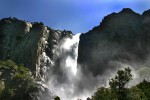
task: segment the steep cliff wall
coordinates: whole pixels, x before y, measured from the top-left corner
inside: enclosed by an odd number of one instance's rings
[[[40,71],[43,66],[42,64],[51,64],[48,66],[51,66],[52,60],[56,59],[55,54],[55,52],[59,43],[63,38],[72,36],[72,33],[69,31],[65,31],[53,30],[46,26],[45,26],[41,23],[32,23],[25,21],[19,20],[15,18],[6,18],[0,20],[0,58],[1,60],[5,60],[10,59],[14,61],[18,64],[23,64],[29,68],[37,77],[38,75],[41,71]],[[47,55],[49,56],[47,60],[50,60],[46,62],[42,61],[44,56],[45,58]]]
[[[85,34],[82,34],[80,38],[78,60],[78,62],[82,67],[83,72],[87,73],[88,72],[92,72],[92,74],[96,76],[100,74],[103,74],[106,70],[107,69],[114,69],[120,66],[119,63],[127,63],[134,64],[132,63],[140,64],[144,64],[147,60],[149,56],[150,46],[150,11],[146,11],[141,15],[136,13],[130,9],[123,9],[121,12],[117,13],[113,13],[105,17],[102,21],[99,26],[95,27],[91,30]]]

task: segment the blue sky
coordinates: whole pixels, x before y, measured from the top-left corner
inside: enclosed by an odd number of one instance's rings
[[[64,29],[73,31],[73,33],[86,32],[91,29],[95,26],[99,25],[103,17],[113,12],[118,12],[122,10],[124,8],[131,8],[135,11],[139,13],[141,13],[145,10],[146,10],[150,9],[150,0],[0,0],[0,19],[7,17],[14,17],[32,22],[42,22],[46,25],[54,29],[59,29],[64,30]]]

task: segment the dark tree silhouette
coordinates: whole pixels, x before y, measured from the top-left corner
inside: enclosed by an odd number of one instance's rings
[[[55,100],[60,100],[60,98],[58,96],[53,99]]]

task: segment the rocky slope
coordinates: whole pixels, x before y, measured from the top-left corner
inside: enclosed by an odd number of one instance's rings
[[[82,34],[80,38],[78,60],[79,65],[82,66],[82,69],[85,73],[90,72],[95,76],[102,74],[107,70],[105,69],[114,69],[120,67],[121,62],[122,63],[135,64],[143,64],[149,59],[150,47],[150,10],[146,11],[141,15],[137,13],[136,13],[130,9],[124,9],[118,13],[113,13],[105,17],[102,21],[99,26],[95,27],[91,30],[85,34]]]
[[[59,50],[59,46],[62,41],[66,38],[71,38],[72,36],[72,32],[70,31],[66,31],[54,30],[46,26],[44,26],[42,22],[38,23],[37,22],[33,23],[16,19],[17,18],[5,18],[0,20],[0,60],[5,61],[10,59],[11,60],[18,64],[22,64],[23,65],[31,72],[30,75],[25,75],[19,71],[20,66],[19,65],[17,70],[12,66],[6,65],[10,62],[3,62],[0,66],[0,84],[2,84],[2,93],[0,90],[0,93],[2,96],[0,95],[0,98],[5,100],[19,100],[48,100],[54,98],[47,86],[45,85],[48,73],[51,67],[55,66],[55,65],[54,61],[58,59],[58,55],[57,54]],[[20,79],[15,80],[15,75],[19,73],[19,77]],[[25,79],[28,78],[32,77],[32,81],[28,80],[24,82],[24,78]],[[3,92],[8,94],[8,97],[3,96]],[[18,66],[13,63],[14,67]],[[4,67],[3,63],[7,63],[6,64]],[[35,83],[34,87],[31,85]],[[17,87],[17,86],[21,86],[22,87]],[[5,74],[8,73],[8,75]]]

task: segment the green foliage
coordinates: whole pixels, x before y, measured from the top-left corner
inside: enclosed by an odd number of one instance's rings
[[[6,87],[4,87],[6,88],[2,90],[0,97],[1,100],[11,100],[13,96],[13,90]]]
[[[0,72],[3,74],[0,74],[0,84],[3,84],[3,87],[0,87],[0,100],[12,100],[10,99],[17,100],[25,100],[24,97],[27,93],[31,93],[36,91],[38,90],[37,85],[34,81],[32,77],[31,78],[31,73],[29,69],[26,68],[22,65],[17,65],[13,62],[10,60],[6,60],[8,61],[0,61]],[[5,81],[2,81],[3,80]]]
[[[10,60],[5,61],[7,62],[3,61],[0,61],[0,68],[12,68],[16,69],[17,67],[15,63]]]
[[[149,82],[145,80],[142,82],[138,84],[137,85],[130,88],[126,88],[125,85],[127,83],[132,79],[131,70],[132,69],[126,68],[123,70],[118,70],[117,74],[114,78],[109,81],[110,88],[106,88],[102,87],[97,89],[97,90],[92,97],[92,100],[150,100],[150,82]],[[122,98],[120,97],[121,95],[122,97]],[[121,93],[123,94],[120,94]]]
[[[55,100],[60,100],[60,98],[58,96],[53,99]]]
[[[102,87],[100,88],[99,89],[98,87],[97,92],[94,93],[94,96],[92,96],[92,100],[100,100],[98,99],[106,100],[110,100],[111,97],[111,93],[110,89]]]
[[[130,68],[126,68],[123,70],[118,70],[117,75],[109,81],[110,88],[106,88],[102,87],[97,90],[97,93],[96,91],[93,97],[92,95],[92,100],[101,100],[99,99],[104,100],[125,100],[127,99],[127,95],[126,95],[128,91],[125,87],[126,83],[128,83],[132,78],[131,70]]]
[[[142,89],[137,88],[139,87],[134,86],[132,87],[128,90],[127,97],[126,96],[127,100],[140,100],[142,98],[144,100],[146,100],[146,98],[144,94],[141,90]]]
[[[126,91],[125,87],[126,83],[128,83],[132,78],[131,70],[132,71],[129,67],[127,68],[126,68],[123,70],[118,70],[117,74],[114,79],[113,77],[109,82],[110,87],[112,90],[112,91],[117,93],[118,99],[119,100],[124,100],[125,97],[126,99]]]
[[[150,82],[149,82],[145,80],[142,81],[144,82],[139,83],[136,87],[141,90],[144,95],[148,98],[150,99]]]

